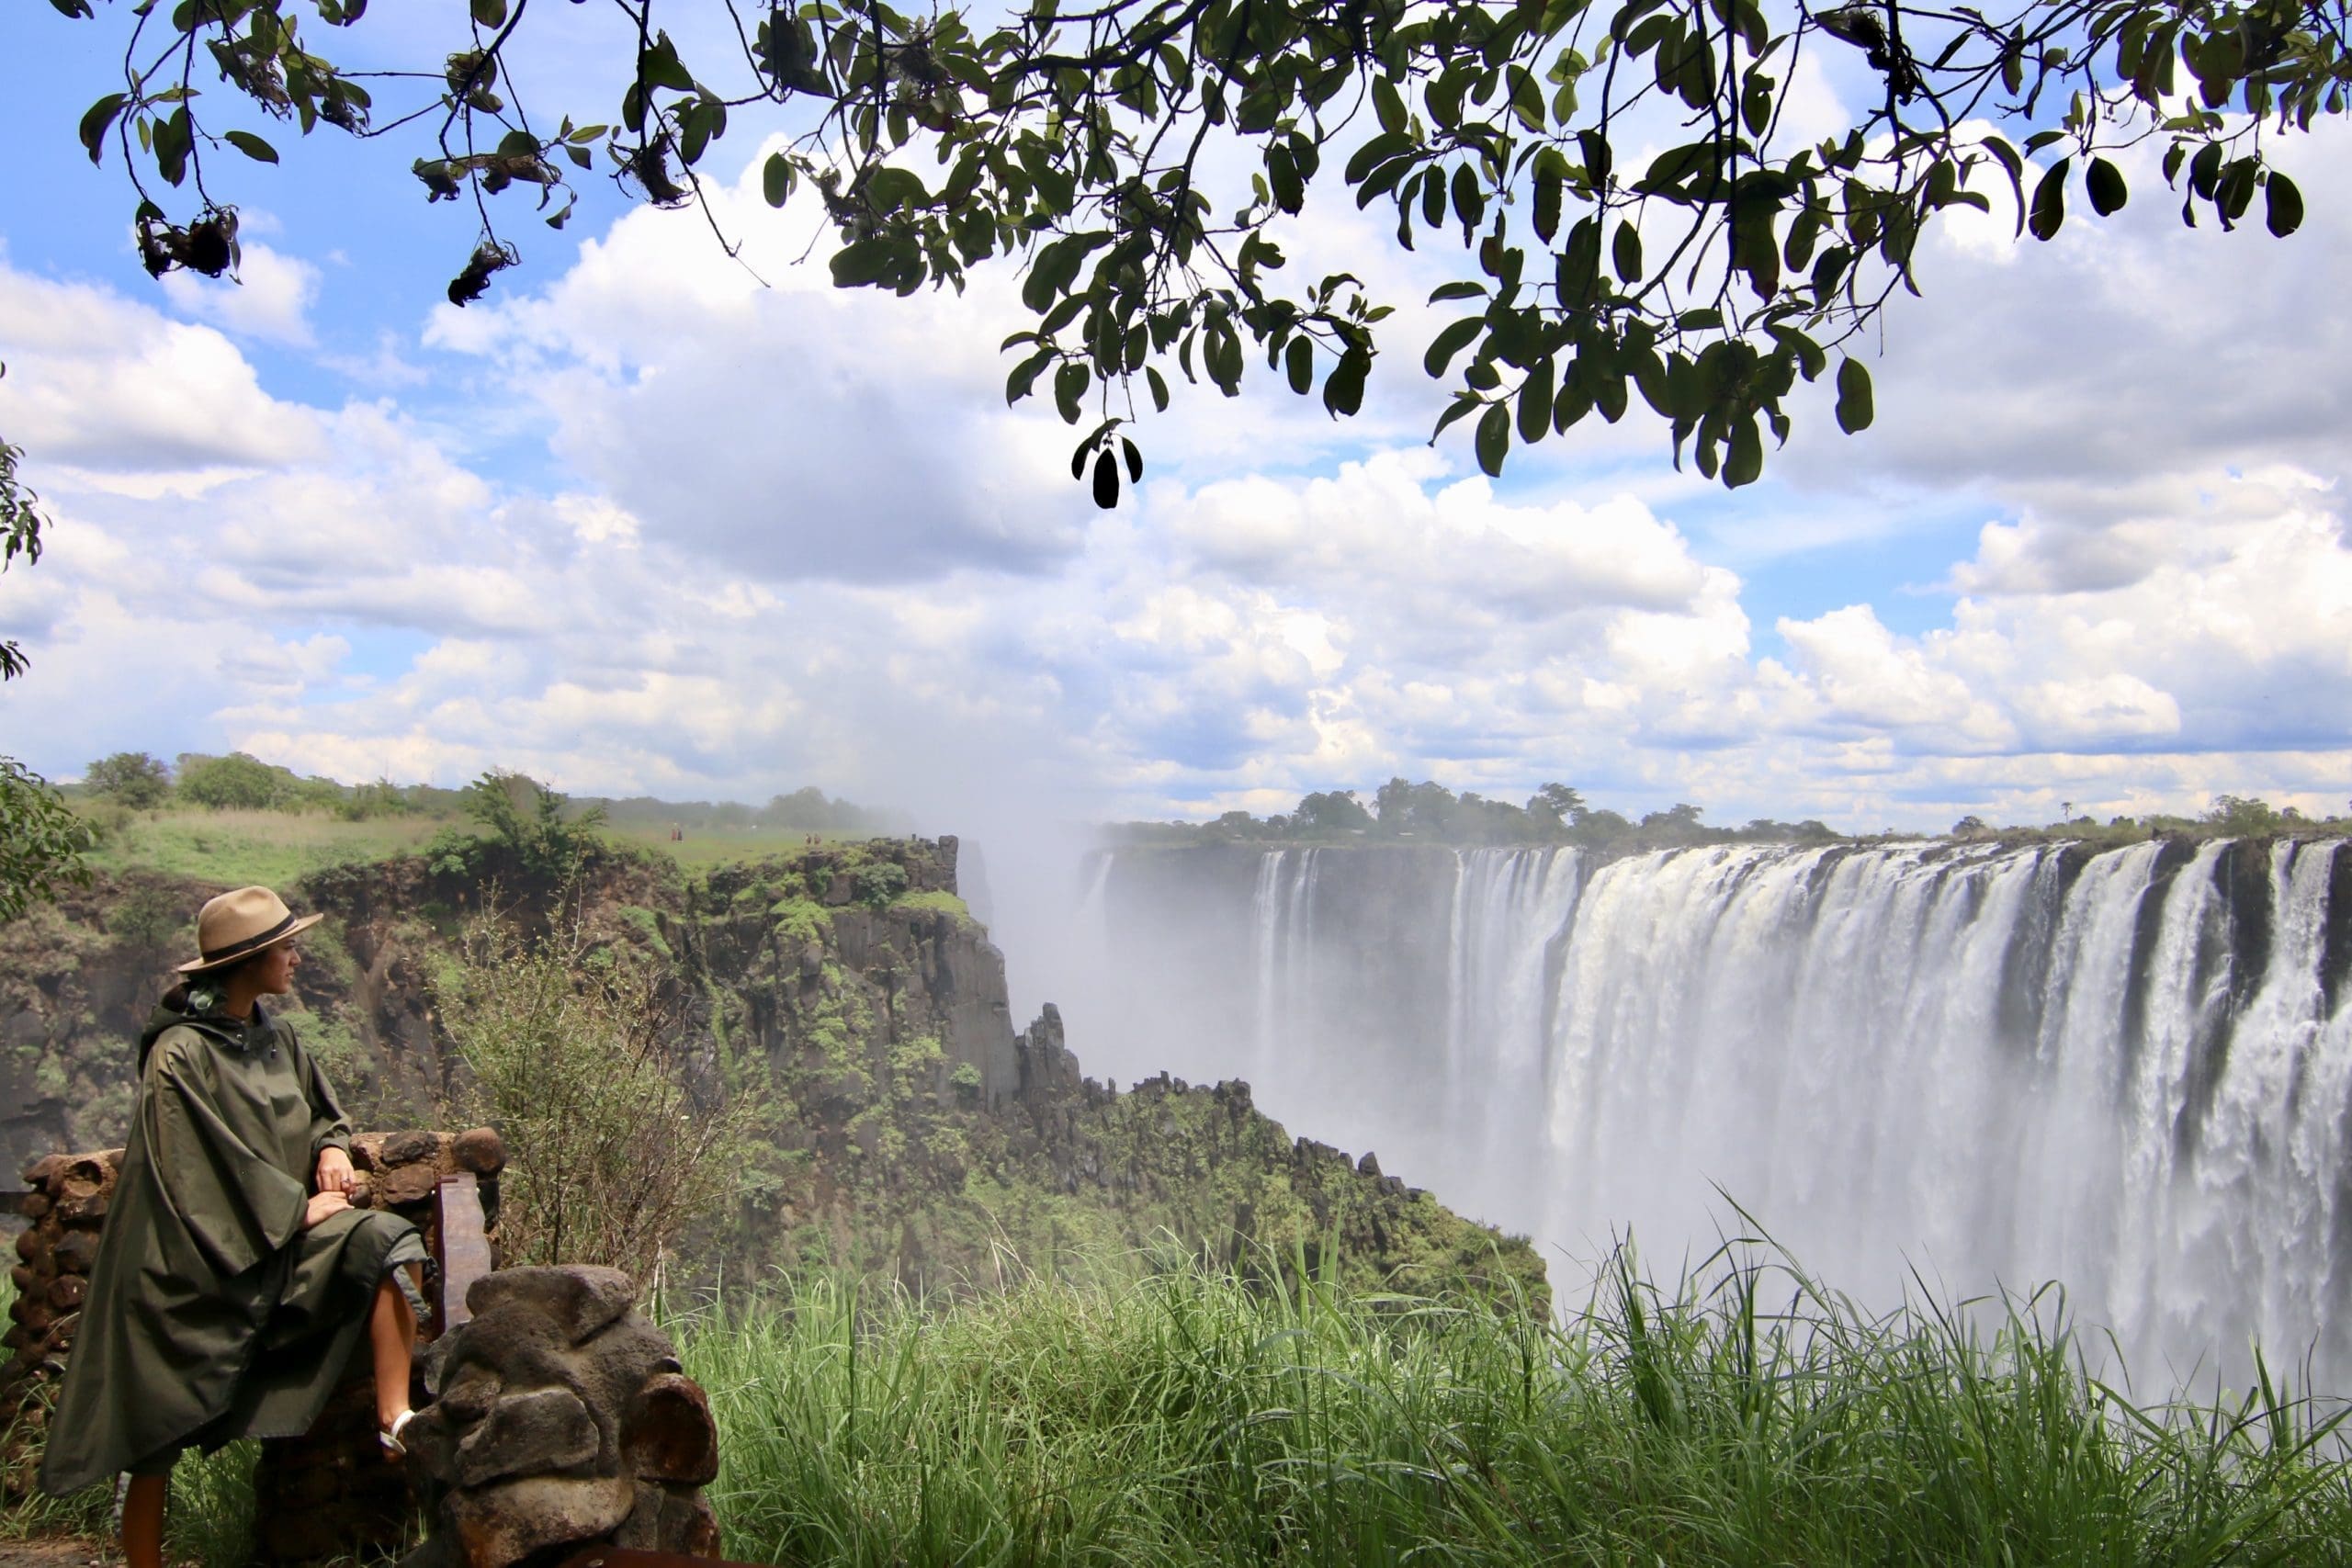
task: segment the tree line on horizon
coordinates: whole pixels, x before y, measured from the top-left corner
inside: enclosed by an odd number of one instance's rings
[[[492,768],[469,784],[455,788],[379,780],[350,785],[322,775],[302,775],[240,750],[221,755],[181,753],[171,763],[145,751],[120,751],[92,762],[67,794],[76,800],[137,811],[187,808],[313,813],[352,821],[403,817],[439,818],[474,815],[468,802],[486,780],[520,781],[552,795],[552,790],[519,772]],[[673,825],[698,831],[763,829],[853,834],[889,832],[900,826],[892,816],[807,785],[756,806],[729,801],[668,801],[644,795],[617,797],[553,795],[568,818],[588,816],[617,825]]]
[[[1558,783],[1544,783],[1522,805],[1396,775],[1369,795],[1354,789],[1310,792],[1289,812],[1258,817],[1236,808],[1206,821],[1134,821],[1111,825],[1113,840],[1136,845],[1262,841],[1420,840],[1455,845],[1572,844],[1590,849],[1679,847],[1727,842],[1830,843],[1872,838],[1915,837],[1889,829],[1880,835],[1845,833],[1815,818],[1792,822],[1759,817],[1737,827],[1706,824],[1702,807],[1685,802],[1634,817],[1589,804],[1580,791]],[[2262,838],[2299,832],[2352,832],[2352,818],[2310,818],[2294,807],[2275,807],[2258,797],[2223,794],[2201,815],[2114,816],[2103,822],[2064,802],[2058,820],[2045,824],[1996,825],[1975,814],[1961,818],[1944,836],[1963,840],[2048,839],[2085,840],[2108,844],[2166,836]]]

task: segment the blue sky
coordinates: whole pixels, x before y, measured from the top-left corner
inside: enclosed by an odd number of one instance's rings
[[[1671,469],[1658,428],[1640,417],[1523,452],[1489,485],[1457,441],[1423,445],[1437,390],[1417,366],[1447,251],[1403,256],[1342,199],[1313,204],[1290,240],[1298,266],[1342,257],[1400,310],[1361,419],[1344,425],[1268,387],[1230,403],[1202,389],[1141,431],[1153,465],[1139,503],[1105,516],[1066,477],[1069,434],[1044,405],[1003,409],[997,339],[1020,320],[1001,275],[954,297],[890,300],[828,289],[805,209],[773,216],[741,181],[761,128],[739,126],[707,172],[764,288],[719,254],[695,215],[631,210],[595,175],[563,234],[507,215],[526,265],[464,313],[440,300],[475,231],[469,209],[424,204],[407,146],[275,135],[282,166],[212,165],[248,221],[243,285],[149,281],[131,256],[120,168],[90,168],[73,125],[113,79],[113,30],[24,5],[0,24],[0,126],[15,153],[0,213],[0,421],[58,521],[51,557],[0,586],[0,618],[36,652],[35,675],[0,696],[0,746],[59,777],[113,750],[248,750],[309,772],[457,781],[490,764],[526,767],[577,791],[755,798],[804,784],[914,806],[951,829],[958,800],[1000,792],[1065,815],[1200,815],[1406,774],[1515,797],[1555,777],[1633,811],[1690,798],[1719,818],[1819,816],[1850,828],[1942,826],[1962,813],[2042,819],[2066,799],[2101,812],[2194,808],[2224,790],[2339,809],[2352,749],[2352,565],[2342,526],[2352,359],[2337,302],[2352,222],[2342,134],[2288,153],[2313,211],[2294,241],[2181,231],[2146,168],[2121,220],[2019,245],[1994,222],[1956,225],[1924,258],[1928,299],[1902,301],[1884,325],[1876,429],[1846,440],[1817,404],[1763,485],[1731,495]],[[596,7],[563,7],[525,92],[602,118]],[[394,59],[419,12],[347,36]],[[1809,81],[1811,113],[1837,115],[1839,83]]]

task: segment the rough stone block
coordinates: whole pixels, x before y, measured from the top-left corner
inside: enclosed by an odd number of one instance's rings
[[[632,1401],[623,1422],[621,1447],[635,1474],[642,1480],[674,1483],[698,1487],[714,1482],[718,1470],[718,1437],[706,1393],[695,1382],[679,1373],[662,1373],[647,1382]]]
[[[642,1481],[636,1487],[636,1502],[628,1519],[616,1530],[612,1540],[616,1546],[701,1558],[717,1558],[722,1547],[717,1515],[698,1491],[671,1488]]]
[[[493,1175],[503,1169],[506,1156],[502,1139],[492,1128],[480,1127],[458,1134],[451,1145],[451,1153],[459,1168],[482,1175]]]
[[[86,1280],[79,1275],[59,1276],[50,1283],[45,1292],[48,1303],[54,1311],[62,1313],[78,1311],[82,1304],[86,1292]]]
[[[436,1159],[441,1148],[440,1134],[424,1131],[409,1131],[390,1134],[383,1140],[380,1155],[382,1165],[396,1168]]]
[[[18,1257],[33,1268],[41,1269],[48,1265],[51,1251],[51,1237],[40,1227],[32,1227],[18,1233],[14,1245]]]
[[[45,1193],[39,1191],[30,1191],[22,1195],[18,1201],[18,1212],[26,1220],[37,1222],[51,1211],[51,1201]]]
[[[547,1548],[595,1540],[607,1535],[628,1518],[636,1500],[635,1486],[627,1478],[534,1477],[514,1481],[483,1491],[454,1493],[447,1505],[467,1568],[506,1568]]]
[[[96,1191],[84,1194],[67,1196],[57,1203],[54,1212],[59,1221],[65,1224],[79,1226],[96,1226],[102,1223],[109,1209],[109,1198],[105,1191]]]
[[[87,1273],[94,1263],[98,1248],[98,1239],[95,1231],[77,1230],[65,1234],[54,1243],[51,1253],[61,1272]]]
[[[627,1313],[635,1304],[636,1284],[618,1269],[586,1266],[518,1268],[500,1270],[479,1279],[469,1290],[465,1303],[477,1319],[508,1305],[518,1305],[558,1323],[568,1342],[576,1345]]]
[[[430,1199],[441,1175],[435,1164],[413,1163],[393,1168],[379,1175],[370,1184],[372,1199],[376,1207],[395,1207],[423,1202]]]
[[[594,1461],[600,1447],[600,1436],[581,1397],[564,1387],[546,1387],[514,1394],[493,1403],[484,1419],[458,1444],[457,1479],[460,1486],[476,1487],[507,1476],[567,1470]]]
[[[63,1168],[52,1177],[48,1186],[53,1199],[62,1202],[110,1193],[116,1179],[117,1166],[101,1156],[83,1156],[71,1158]]]

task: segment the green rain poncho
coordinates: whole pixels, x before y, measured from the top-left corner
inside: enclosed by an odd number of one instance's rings
[[[250,1021],[188,1009],[184,992],[175,992],[155,1013],[141,1040],[141,1094],[40,1468],[44,1490],[68,1494],[190,1445],[209,1450],[237,1438],[296,1436],[308,1428],[345,1371],[378,1284],[390,1266],[425,1257],[413,1225],[389,1213],[349,1209],[306,1231],[303,1222],[319,1152],[349,1145],[350,1127],[329,1085],[288,1023],[269,1019],[257,1005]]]

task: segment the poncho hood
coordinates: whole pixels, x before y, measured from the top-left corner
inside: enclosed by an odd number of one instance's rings
[[[143,1077],[151,1051],[163,1033],[175,1027],[187,1025],[232,1051],[246,1051],[257,1041],[276,1033],[264,1006],[256,1000],[251,1019],[236,1019],[221,1011],[219,990],[182,984],[166,992],[153,1011],[138,1041],[137,1071]]]

